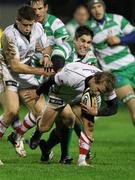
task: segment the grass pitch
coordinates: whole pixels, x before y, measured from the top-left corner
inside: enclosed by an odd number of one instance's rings
[[[58,163],[60,155],[60,149],[58,145],[54,149],[55,156],[52,161],[48,164],[44,164],[40,162],[40,152],[38,148],[35,150],[30,150],[28,146],[25,145],[27,152],[27,158],[21,158],[17,156],[11,144],[7,140],[7,136],[11,131],[10,127],[0,143],[0,159],[2,159],[4,163],[4,166],[0,166],[0,180],[63,180],[115,180],[135,180],[135,129],[131,122],[130,116],[127,110],[122,107],[115,116],[102,118],[97,119],[95,125],[95,130],[94,134],[95,138],[95,143],[92,149],[92,153],[96,153],[96,157],[93,159],[92,163],[94,167],[78,167],[76,164],[78,156],[78,139],[74,133],[73,135],[71,147],[71,153],[74,159],[74,163],[71,165],[62,165]],[[34,129],[28,132],[24,137],[29,137]],[[27,109],[23,109],[21,113],[22,118]],[[46,133],[43,137],[47,138]]]

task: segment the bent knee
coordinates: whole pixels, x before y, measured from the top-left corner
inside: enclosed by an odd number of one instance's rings
[[[15,117],[17,115],[18,111],[18,109],[13,109],[15,110],[10,110],[5,113],[5,115],[11,118],[11,119]]]
[[[48,125],[39,125],[39,131],[43,133],[46,132],[47,132],[52,128]]]
[[[64,119],[64,124],[68,127],[73,127],[75,123],[75,116],[71,116],[71,117]]]

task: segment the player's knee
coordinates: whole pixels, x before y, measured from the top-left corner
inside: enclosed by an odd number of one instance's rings
[[[64,124],[68,127],[73,127],[75,123],[75,115],[71,115],[73,116],[69,116],[69,117],[65,119],[65,123]]]
[[[124,104],[125,103],[127,105],[131,115],[133,125],[135,126],[135,94],[132,92],[128,92],[130,93],[126,94],[126,96],[124,96],[122,100]]]
[[[6,113],[8,117],[10,117],[12,119],[17,115],[18,111],[18,109],[13,109],[11,110],[10,110]]]
[[[84,128],[87,135],[90,136],[90,135],[94,130],[94,123],[90,121],[86,124],[85,124]]]
[[[46,132],[48,132],[51,128],[52,127],[48,124],[45,125],[41,124],[39,126],[39,131],[43,133]]]

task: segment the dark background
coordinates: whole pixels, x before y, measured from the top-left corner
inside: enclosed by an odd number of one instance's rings
[[[48,0],[49,7],[50,11],[50,13],[55,15],[61,19],[64,23],[67,23],[72,17],[72,15],[76,6],[83,3],[87,3],[89,1],[87,0]],[[105,3],[107,8],[107,12],[112,13],[120,14],[127,18],[134,26],[135,24],[135,0],[104,0]],[[26,0],[0,0],[0,26],[4,27],[3,28],[3,29],[7,26],[13,23],[14,23],[15,18],[17,9],[21,6],[21,5],[26,3]],[[132,53],[133,52],[135,55],[135,44],[131,46]]]
[[[80,4],[82,3],[86,3],[89,1],[87,0],[48,0],[48,3],[50,7],[51,11],[51,13],[55,14],[56,16],[60,17],[65,21],[66,21],[70,18],[71,18],[73,12],[75,7]],[[107,7],[107,11],[110,12],[119,14],[123,15],[133,23],[134,23],[135,19],[135,0],[104,0]],[[0,0],[0,5],[8,6],[19,5],[23,4],[27,1],[25,0]]]

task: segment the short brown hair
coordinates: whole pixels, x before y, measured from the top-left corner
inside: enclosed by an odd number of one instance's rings
[[[42,1],[44,5],[44,6],[48,4],[47,0],[28,0],[27,3],[28,5],[33,6],[31,5],[40,1]]]
[[[112,73],[108,72],[98,72],[93,76],[95,77],[95,81],[97,84],[104,83],[105,81],[106,85],[106,92],[111,92],[115,87],[115,80],[116,80],[114,75]]]
[[[23,6],[19,9],[18,10],[17,19],[20,21],[23,19],[30,21],[35,20],[36,16],[35,12],[34,12],[33,8],[27,5]]]

